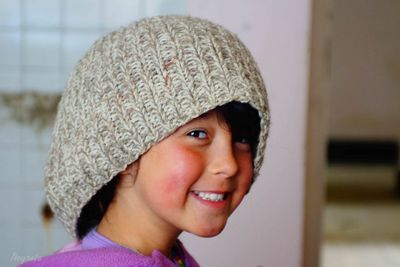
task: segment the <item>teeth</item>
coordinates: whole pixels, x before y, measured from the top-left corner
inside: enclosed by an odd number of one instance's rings
[[[199,192],[195,191],[194,193],[201,198],[205,200],[210,201],[218,202],[223,200],[224,196],[224,194],[210,193],[203,192]]]

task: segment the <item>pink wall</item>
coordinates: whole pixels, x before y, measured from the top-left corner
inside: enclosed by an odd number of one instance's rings
[[[250,49],[258,62],[268,89],[272,119],[272,123],[265,162],[258,180],[245,201],[232,217],[223,233],[216,238],[206,239],[185,235],[184,240],[186,245],[203,266],[211,267],[216,266],[283,266],[287,267],[300,266],[302,249],[303,193],[304,169],[304,152],[307,98],[308,88],[308,60],[310,0],[286,0],[282,1],[262,0],[235,1],[229,0],[214,1],[210,0],[189,0],[189,14],[210,19],[225,26],[237,34]]]

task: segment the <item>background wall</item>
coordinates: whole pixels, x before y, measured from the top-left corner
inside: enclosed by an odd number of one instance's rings
[[[392,138],[400,140],[400,56],[399,50],[400,44],[399,26],[400,22],[400,2],[396,0],[385,0],[384,3],[373,0],[356,0],[350,1],[336,0],[334,6],[334,11],[332,42],[332,89],[330,95],[330,108],[329,131],[330,137],[345,138]]]
[[[62,0],[14,1],[0,0],[0,93],[2,102],[0,108],[0,167],[2,171],[0,182],[0,234],[2,238],[0,266],[13,266],[24,260],[50,253],[70,240],[59,223],[46,224],[40,213],[44,200],[42,184],[42,171],[50,141],[51,125],[40,119],[24,116],[47,106],[43,103],[53,103],[62,89],[67,76],[75,62],[96,38],[119,25],[146,15],[173,13],[189,14],[211,19],[225,26],[238,34],[253,53],[263,74],[268,90],[272,115],[272,124],[265,162],[258,180],[243,204],[232,217],[225,231],[216,238],[204,239],[187,235],[183,236],[184,242],[203,266],[300,266],[301,259],[304,163],[304,149],[307,97],[309,20],[310,0],[291,0],[279,1],[265,0],[233,1],[189,0],[185,1],[159,0],[117,0]],[[49,105],[41,114],[51,114],[55,110]]]

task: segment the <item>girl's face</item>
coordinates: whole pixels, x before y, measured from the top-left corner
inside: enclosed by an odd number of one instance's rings
[[[137,174],[133,189],[142,210],[141,214],[145,214],[148,223],[156,224],[158,228],[163,227],[179,234],[182,230],[201,236],[208,237],[216,235],[222,231],[230,215],[238,206],[248,191],[252,181],[253,171],[251,148],[245,139],[234,140],[228,126],[218,118],[216,113],[211,111],[179,128],[176,132],[151,148],[137,161],[138,165]]]

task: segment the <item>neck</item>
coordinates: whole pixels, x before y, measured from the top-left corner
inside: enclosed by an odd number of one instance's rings
[[[154,250],[158,250],[159,251],[168,257],[171,257],[171,252],[181,231],[167,227],[162,222],[158,222],[148,214],[140,209],[140,203],[136,203],[132,195],[127,199],[121,201],[117,198],[110,204],[97,229],[98,232],[114,242],[138,252],[144,255],[151,255]],[[127,203],[130,207],[125,207]]]

